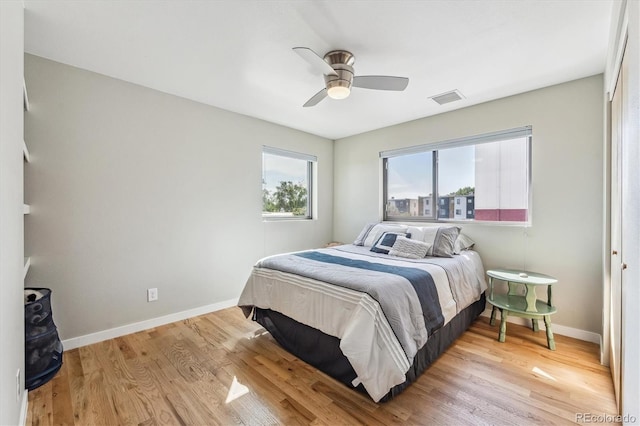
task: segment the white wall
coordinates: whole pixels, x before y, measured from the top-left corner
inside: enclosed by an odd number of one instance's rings
[[[602,202],[603,78],[599,75],[402,124],[336,141],[334,149],[334,240],[352,242],[364,224],[381,219],[381,163],[378,157],[380,151],[475,135],[528,125],[533,125],[532,168],[533,204],[531,210],[533,225],[527,232],[527,241],[524,228],[477,224],[464,224],[464,232],[476,240],[486,268],[503,267],[522,268],[525,263],[527,269],[552,275],[560,279],[554,290],[554,302],[559,308],[553,319],[554,323],[590,332],[601,333],[602,289]]]
[[[22,205],[23,201],[23,158],[22,154],[23,132],[23,97],[22,93],[23,71],[23,45],[24,12],[21,1],[0,1],[0,205],[0,341],[2,345],[0,352],[0,425],[18,424],[20,420],[22,403],[26,401],[26,392],[24,392],[24,357],[23,246],[24,239]],[[16,373],[21,370],[20,396],[17,395]]]
[[[256,259],[274,253],[322,246],[332,239],[333,141],[222,110],[26,54],[25,69],[32,110],[24,123],[32,159],[26,174],[26,192],[33,211],[26,222],[26,246],[33,260],[27,284],[51,287],[55,320],[63,340],[107,329],[237,298]],[[261,157],[263,144],[318,156],[318,220],[262,222]],[[146,303],[146,288],[158,287],[159,301]]]

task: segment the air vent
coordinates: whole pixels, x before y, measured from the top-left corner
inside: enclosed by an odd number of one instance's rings
[[[429,97],[437,103],[441,105],[460,100],[465,97],[457,90],[446,92],[441,94]]]

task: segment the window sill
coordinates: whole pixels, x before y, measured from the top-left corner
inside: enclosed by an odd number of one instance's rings
[[[310,221],[314,219],[310,217],[262,217],[262,221],[264,222],[268,222],[297,221]]]
[[[531,227],[532,225],[531,221],[527,222],[494,221],[459,220],[451,219],[446,220],[442,219],[438,220],[418,218],[413,219],[409,217],[393,217],[383,219],[384,222],[400,223],[423,224],[433,225],[444,224],[469,225],[511,227]]]

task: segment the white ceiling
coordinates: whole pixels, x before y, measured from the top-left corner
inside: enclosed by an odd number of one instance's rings
[[[193,100],[332,139],[339,138],[603,72],[605,64],[612,0],[435,0],[307,1],[303,0],[133,1],[25,1],[25,52]],[[355,55],[355,75],[392,75],[410,77],[410,83],[404,92],[375,91],[355,88],[347,100],[326,99],[313,108],[302,108],[303,103],[325,86],[322,79],[290,48],[306,45],[321,55],[332,49],[347,49]],[[441,107],[427,97],[457,88],[467,99]]]

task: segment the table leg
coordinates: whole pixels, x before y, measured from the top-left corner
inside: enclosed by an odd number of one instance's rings
[[[497,308],[494,306],[493,305],[490,320],[490,325],[493,326],[495,325],[495,321],[496,313]]]
[[[538,324],[538,320],[536,319],[531,319],[532,325],[532,329],[534,332],[538,332],[539,330]]]
[[[489,300],[493,300],[493,278],[491,277],[489,277],[489,284],[490,292],[490,296]]]
[[[529,312],[537,312],[536,302],[537,298],[535,288],[535,286],[527,284],[525,286],[526,292],[525,296],[526,304],[526,311]]]
[[[499,342],[505,342],[505,338],[507,321],[508,311],[505,309],[500,309],[501,317],[501,321],[499,333],[499,339],[498,337]]]
[[[545,315],[544,317],[544,321],[546,328],[546,334],[547,338],[548,346],[550,350],[556,350],[555,343],[551,327],[550,315]]]

